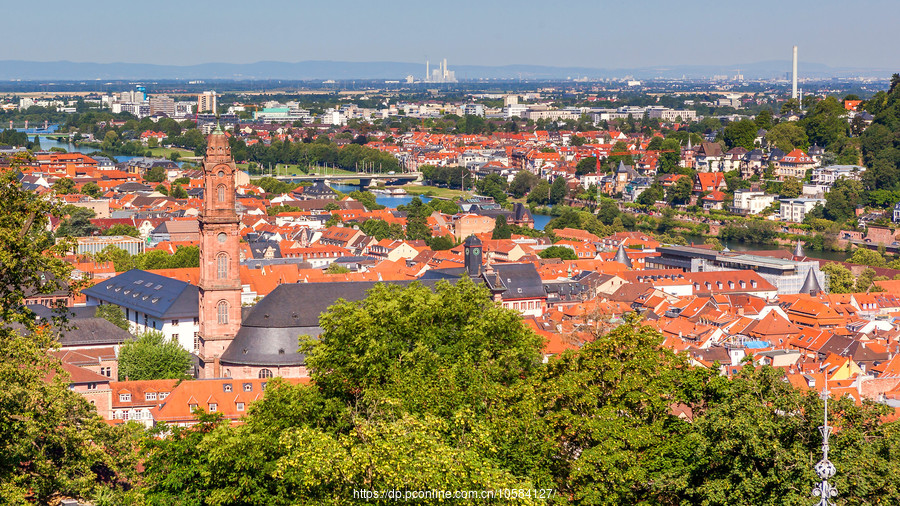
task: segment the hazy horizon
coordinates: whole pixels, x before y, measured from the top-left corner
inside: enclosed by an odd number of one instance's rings
[[[532,1],[499,0],[492,2],[459,1],[451,5],[398,0],[387,6],[352,0],[337,5],[324,3],[305,5],[284,0],[274,0],[248,10],[246,3],[224,2],[214,5],[164,0],[152,4],[102,1],[90,5],[50,0],[39,11],[19,1],[7,7],[8,19],[21,20],[6,26],[7,43],[0,51],[0,60],[47,62],[125,63],[186,66],[213,63],[303,62],[307,61],[423,63],[429,58],[434,64],[447,57],[450,67],[463,65],[480,66],[530,65],[603,69],[740,64],[789,60],[792,45],[800,46],[800,62],[813,62],[833,67],[880,68],[900,67],[900,53],[878,49],[894,46],[895,21],[900,18],[900,2],[864,0],[851,5],[835,0],[823,0],[811,5],[760,0],[751,7],[698,0],[675,2],[646,0],[627,3],[574,1],[560,8]],[[848,24],[848,19],[865,19],[864,24]]]

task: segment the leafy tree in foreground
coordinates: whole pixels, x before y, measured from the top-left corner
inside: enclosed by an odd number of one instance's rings
[[[673,415],[672,406],[679,403],[689,405],[700,401],[708,383],[724,381],[706,370],[690,368],[684,356],[661,347],[662,339],[658,331],[638,324],[634,318],[604,336],[594,331],[595,339],[577,352],[568,352],[549,364],[544,374],[535,381],[543,412],[553,443],[553,473],[561,495],[583,504],[678,504],[669,497],[679,488],[680,475],[690,469],[693,461],[689,438],[690,424]]]
[[[120,380],[182,379],[186,377],[191,365],[191,356],[177,341],[167,341],[161,332],[151,331],[143,334],[133,341],[126,342],[120,349],[118,371]]]
[[[72,268],[61,258],[71,246],[71,238],[64,238],[57,243],[51,235],[44,232],[51,216],[61,217],[63,212],[54,202],[22,189],[11,170],[0,173],[0,502],[7,504],[49,504],[66,497],[90,498],[100,490],[110,491],[132,480],[134,473],[134,454],[129,449],[134,433],[131,427],[110,428],[98,416],[93,406],[68,388],[68,378],[57,359],[47,352],[56,345],[53,335],[24,306],[24,297],[71,289],[62,280],[68,280]],[[65,327],[63,319],[58,317],[56,324]]]

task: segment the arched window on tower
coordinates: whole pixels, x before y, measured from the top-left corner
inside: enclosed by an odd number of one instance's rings
[[[225,300],[218,302],[217,309],[217,322],[221,325],[228,324],[228,304]]]
[[[227,279],[228,275],[228,255],[225,253],[219,253],[217,256],[217,279]]]
[[[226,189],[225,185],[218,185],[217,190],[218,202],[225,202]]]

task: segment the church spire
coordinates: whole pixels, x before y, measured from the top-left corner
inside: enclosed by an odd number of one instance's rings
[[[799,293],[804,294],[808,294],[813,296],[824,291],[819,283],[814,271],[812,268],[810,268],[802,286],[800,289]]]
[[[619,244],[616,254],[613,259],[615,261],[621,263],[625,265],[630,269],[633,267],[632,263],[625,250],[624,241]]]

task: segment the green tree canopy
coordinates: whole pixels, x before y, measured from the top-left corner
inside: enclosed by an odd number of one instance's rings
[[[99,197],[102,194],[101,189],[97,183],[91,181],[83,185],[80,192],[83,194],[95,198]]]
[[[104,304],[97,307],[95,315],[98,318],[102,318],[122,329],[126,331],[130,331],[130,324],[125,315],[121,307],[113,304]]]
[[[597,158],[593,156],[589,156],[581,159],[576,166],[576,175],[580,176],[597,172],[597,168],[598,164]]]
[[[568,194],[568,188],[566,180],[564,177],[557,177],[553,182],[550,188],[549,203],[552,205],[563,203]]]
[[[511,195],[515,198],[521,198],[529,193],[537,185],[541,178],[526,170],[520,170],[515,176],[510,184],[508,189]]]
[[[794,122],[782,122],[769,129],[766,134],[766,141],[770,144],[788,153],[795,148],[807,149],[809,145],[806,131]]]
[[[724,133],[724,139],[728,148],[732,148],[738,146],[743,147],[748,150],[754,149],[754,142],[758,128],[754,121],[748,119],[744,119],[729,123],[725,128]]]
[[[501,214],[496,217],[494,228],[492,232],[492,239],[510,239],[512,234],[510,227],[507,222],[506,216]]]
[[[120,350],[118,371],[120,380],[185,379],[191,366],[191,356],[178,342],[166,339],[163,333],[156,331],[150,331],[141,335],[135,340],[124,343]]]
[[[538,252],[538,256],[545,259],[552,258],[558,258],[564,260],[577,260],[578,258],[575,252],[572,248],[565,246],[551,246]]]
[[[163,167],[159,166],[154,166],[145,173],[144,179],[149,182],[157,182],[157,183],[165,181],[167,176],[166,171]]]

